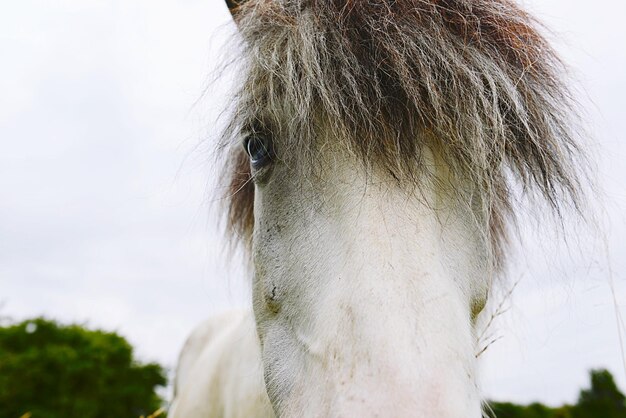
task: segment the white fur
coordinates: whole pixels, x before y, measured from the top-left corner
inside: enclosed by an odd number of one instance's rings
[[[248,418],[252,417],[267,418],[275,417],[264,388],[258,341],[251,312],[233,311],[212,318],[204,322],[196,328],[188,339],[180,355],[175,384],[175,397],[167,415],[172,418]]]
[[[256,187],[254,246],[254,307],[262,348],[266,387],[277,414],[282,417],[481,417],[480,399],[475,382],[475,341],[470,313],[474,298],[485,289],[488,273],[485,269],[486,249],[480,233],[471,226],[475,215],[454,206],[442,191],[427,183],[411,192],[372,173],[368,175],[349,154],[338,150],[320,150],[320,161],[330,162],[304,180],[299,169],[277,163],[267,182]],[[434,179],[444,177],[432,156],[429,161]]]
[[[481,416],[480,398],[475,380],[475,337],[470,313],[472,304],[484,294],[489,273],[486,269],[487,247],[473,222],[474,215],[450,204],[445,191],[426,183],[412,192],[379,180],[375,173],[368,175],[347,153],[335,150],[323,160],[330,162],[305,180],[300,170],[278,162],[258,185],[255,204],[254,267],[254,315],[261,340],[261,353],[251,317],[239,314],[214,319],[193,332],[181,356],[177,384],[177,395],[170,415],[175,418],[208,417],[272,417],[266,390],[278,417],[410,417],[477,418]],[[434,179],[446,177],[433,157],[428,158]],[[264,367],[265,386],[262,382],[260,362]]]

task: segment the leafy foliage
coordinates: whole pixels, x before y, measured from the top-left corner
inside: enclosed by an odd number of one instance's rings
[[[622,418],[626,417],[626,397],[619,390],[611,374],[606,370],[595,370],[591,372],[591,389],[581,390],[577,405],[573,409],[573,418],[597,417],[608,418]]]
[[[592,370],[590,374],[591,378],[591,388],[581,390],[577,405],[567,405],[557,408],[551,408],[539,403],[535,403],[525,406],[508,403],[501,403],[493,402],[488,405],[492,411],[491,416],[498,418],[626,418],[626,397],[619,390],[612,375],[606,370]]]
[[[537,402],[527,406],[522,406],[511,403],[493,403],[491,407],[493,411],[493,416],[500,418],[553,418],[554,415],[551,409]]]
[[[77,325],[64,326],[43,317],[0,328],[0,418],[16,418],[28,412],[35,418],[79,417],[83,418],[126,417],[138,417],[154,411],[161,405],[162,401],[155,392],[156,386],[166,385],[165,371],[157,364],[139,364],[133,358],[133,349],[124,338],[114,333],[90,330]]]

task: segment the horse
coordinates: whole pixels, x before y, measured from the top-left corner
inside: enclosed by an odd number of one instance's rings
[[[179,409],[186,399],[204,407],[182,416],[375,417],[481,417],[484,409],[477,378],[478,324],[492,290],[506,283],[507,253],[522,203],[553,212],[558,219],[567,208],[579,209],[584,202],[585,154],[578,134],[576,103],[568,86],[565,66],[541,32],[541,24],[511,0],[231,0],[226,2],[236,23],[241,83],[234,96],[233,111],[221,144],[228,192],[225,214],[231,239],[242,246],[251,264],[252,311],[233,323],[222,319],[223,330],[210,337],[191,337],[199,346],[183,352],[176,403]],[[237,414],[234,400],[240,391],[251,391],[255,413]]]
[[[238,310],[224,313],[208,319],[196,327],[185,343],[180,355],[174,384],[175,398],[169,408],[168,415],[172,417],[226,417],[231,418],[274,417],[273,412],[264,387],[259,346],[253,318],[250,312]]]

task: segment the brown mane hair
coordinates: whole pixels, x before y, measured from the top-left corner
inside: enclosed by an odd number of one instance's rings
[[[576,120],[573,101],[563,81],[564,67],[537,28],[541,27],[511,0],[250,0],[231,3],[239,29],[245,80],[236,97],[235,110],[224,142],[231,151],[226,170],[231,182],[228,203],[228,228],[232,235],[249,242],[252,234],[254,189],[247,159],[234,135],[249,125],[262,122],[272,135],[288,138],[289,153],[310,156],[320,131],[314,121],[324,120],[329,130],[367,164],[381,168],[397,181],[422,175],[421,154],[427,146],[444,160],[457,184],[472,185],[454,190],[460,202],[478,209],[485,222],[495,268],[502,267],[507,226],[514,222],[512,203],[514,185],[521,185],[526,194],[542,196],[556,213],[565,202],[576,203],[579,193],[580,151],[572,128]]]

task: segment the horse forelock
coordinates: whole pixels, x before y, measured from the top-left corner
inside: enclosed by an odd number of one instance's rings
[[[578,159],[581,153],[576,140],[574,103],[564,81],[565,68],[539,31],[540,25],[510,0],[286,0],[250,0],[238,6],[236,18],[241,35],[246,80],[236,97],[236,109],[229,129],[232,133],[256,123],[283,139],[284,153],[312,155],[321,129],[342,141],[369,166],[381,168],[399,181],[421,175],[420,155],[426,147],[441,157],[460,186],[454,192],[462,203],[470,205],[485,218],[495,266],[501,266],[507,228],[514,221],[511,191],[514,183],[520,183],[524,189],[542,196],[557,213],[564,202],[576,203],[580,188]],[[252,232],[254,191],[246,158],[236,143],[226,169],[230,178],[228,220],[229,232],[249,243]]]

